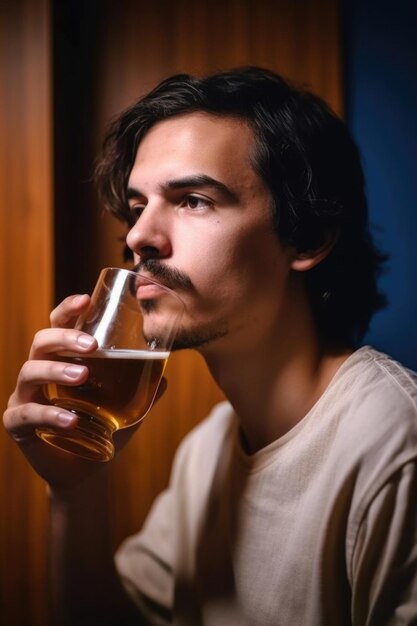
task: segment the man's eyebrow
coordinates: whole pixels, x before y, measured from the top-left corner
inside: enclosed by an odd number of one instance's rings
[[[144,195],[137,189],[132,187],[128,187],[126,193],[127,200],[134,199],[139,198],[137,197],[141,197]]]
[[[169,180],[161,186],[164,189],[179,189],[191,187],[193,188],[210,187],[216,189],[224,195],[233,200],[237,200],[236,194],[228,187],[223,183],[205,174],[199,174],[190,176],[182,178]]]
[[[237,201],[237,195],[223,183],[205,174],[199,174],[181,178],[169,180],[159,186],[162,191],[180,189],[210,187],[217,190],[229,199],[233,201]],[[144,194],[139,189],[129,186],[126,191],[127,199],[129,200],[144,197]]]

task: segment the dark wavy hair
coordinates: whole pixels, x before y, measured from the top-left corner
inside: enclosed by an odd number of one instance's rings
[[[314,316],[321,336],[332,344],[355,346],[363,336],[375,311],[384,306],[385,300],[377,288],[377,278],[385,258],[375,247],[369,230],[367,202],[364,187],[364,177],[358,152],[346,126],[321,99],[309,92],[296,88],[272,71],[254,67],[245,67],[200,78],[185,74],[176,75],[167,79],[119,116],[111,125],[96,167],[96,180],[100,196],[105,205],[116,217],[129,223],[130,216],[127,199],[127,184],[139,143],[149,129],[158,122],[179,115],[200,111],[221,116],[231,116],[244,120],[254,132],[256,147],[252,160],[255,169],[270,190],[274,228],[281,241],[303,252],[319,248],[331,237],[337,237],[336,242],[328,256],[305,275],[307,287]]]

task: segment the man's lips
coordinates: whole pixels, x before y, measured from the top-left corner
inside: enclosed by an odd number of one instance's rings
[[[167,288],[164,285],[156,283],[146,279],[145,277],[141,277],[137,283],[136,292],[136,296],[138,300],[143,300],[155,298],[165,293]]]

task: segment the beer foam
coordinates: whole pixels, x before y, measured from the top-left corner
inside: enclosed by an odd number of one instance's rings
[[[169,352],[162,351],[132,350],[108,349],[100,349],[88,355],[84,354],[83,357],[85,358],[89,357],[94,358],[104,358],[123,359],[158,360],[167,359],[169,355]]]
[[[124,359],[147,360],[166,360],[170,353],[167,351],[134,350],[109,349],[100,349],[88,354],[65,352],[60,353],[60,356],[67,357],[75,357],[85,359],[91,358],[106,359]]]

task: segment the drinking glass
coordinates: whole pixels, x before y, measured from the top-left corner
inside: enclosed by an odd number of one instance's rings
[[[132,271],[118,268],[107,268],[101,271],[91,299],[91,304],[85,313],[81,315],[75,328],[94,336],[98,344],[97,350],[86,355],[64,352],[56,357],[60,361],[85,365],[89,370],[89,376],[85,383],[78,386],[70,386],[54,383],[45,384],[45,393],[50,403],[77,414],[78,420],[74,428],[60,430],[48,427],[36,429],[38,436],[44,441],[63,450],[92,460],[109,461],[114,455],[112,436],[116,430],[128,427],[142,420],[151,408],[169,356],[184,309],[183,303],[174,291],[152,279]]]

